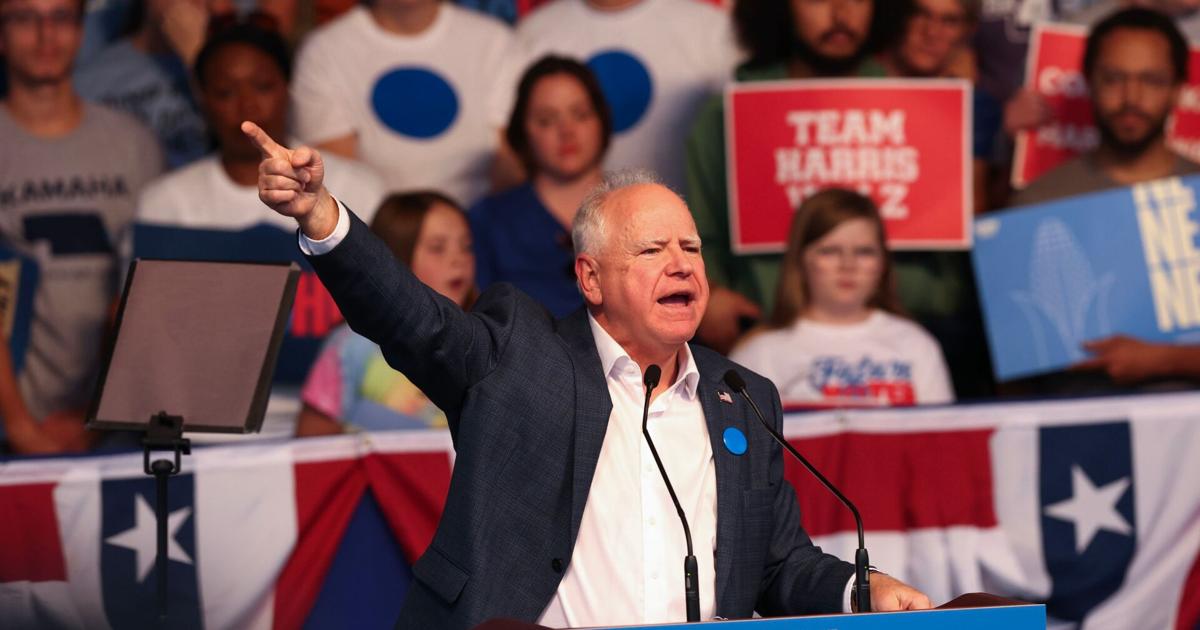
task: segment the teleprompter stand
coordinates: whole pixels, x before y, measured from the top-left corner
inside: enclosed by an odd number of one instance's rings
[[[155,513],[157,538],[156,553],[157,582],[156,586],[157,596],[158,624],[166,628],[168,617],[167,569],[168,527],[168,478],[181,472],[181,455],[190,454],[191,442],[182,436],[183,420],[182,416],[170,416],[163,410],[151,417],[143,440],[144,452],[144,472],[155,477],[156,494]],[[152,451],[173,451],[173,459],[151,459]]]
[[[205,433],[250,433],[260,431],[274,371],[300,273],[296,264],[275,264],[150,260],[138,260],[131,265],[116,322],[116,327],[87,420],[88,429],[130,431],[142,433],[144,473],[155,478],[156,558],[156,626],[169,627],[168,550],[170,544],[168,491],[170,478],[181,473],[182,455],[191,455],[191,443],[183,431]]]

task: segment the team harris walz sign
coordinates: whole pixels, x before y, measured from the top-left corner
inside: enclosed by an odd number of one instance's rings
[[[1058,370],[1088,358],[1083,342],[1121,333],[1156,343],[1200,343],[1200,219],[1196,208],[1200,176],[1167,179],[1025,207],[983,217],[975,222],[975,243],[972,253],[995,374],[1003,380]]]
[[[972,123],[970,84],[959,80],[807,80],[737,84],[726,87],[725,100],[728,191],[732,250],[740,254],[783,252],[794,210],[807,196],[829,187],[853,188],[875,200],[885,221],[889,244],[894,249],[960,249],[969,247],[972,209],[970,132]]]

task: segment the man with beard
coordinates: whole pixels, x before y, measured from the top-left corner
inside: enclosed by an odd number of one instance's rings
[[[1199,171],[1200,166],[1173,152],[1165,141],[1165,126],[1188,73],[1188,44],[1170,17],[1150,9],[1130,8],[1112,14],[1093,27],[1086,44],[1083,70],[1091,95],[1093,114],[1100,138],[1099,147],[1048,172],[1014,197],[1014,205],[1025,205]]]
[[[737,34],[750,59],[734,73],[738,82],[790,79],[847,77],[884,77],[887,71],[869,54],[882,47],[882,27],[889,22],[881,9],[894,3],[877,3],[872,0],[738,0],[732,10]],[[777,255],[736,255],[730,250],[725,163],[724,104],[719,95],[710,100],[700,111],[687,142],[687,197],[705,247],[704,254],[712,291],[709,307],[697,337],[718,351],[728,352],[747,323],[758,319],[774,294],[781,257]]]
[[[1096,24],[1089,35],[1084,54],[1084,73],[1090,90],[1094,117],[1101,136],[1098,148],[1062,165],[1044,175],[1015,197],[1015,205],[1031,204],[1200,171],[1200,166],[1173,152],[1165,142],[1165,126],[1188,74],[1188,46],[1171,17],[1148,9],[1130,8],[1115,13]],[[1011,393],[1088,393],[1109,390],[1115,385],[1132,385],[1179,378],[1200,382],[1200,347],[1149,343],[1120,335],[1087,343],[1084,347],[1094,356],[1075,367],[1072,374],[1054,374],[1018,382],[1010,386]]]

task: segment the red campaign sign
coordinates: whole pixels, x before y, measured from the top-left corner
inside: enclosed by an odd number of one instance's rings
[[[875,200],[885,221],[889,246],[895,249],[961,249],[970,247],[972,206],[970,129],[972,115],[969,83],[959,80],[854,80],[788,81],[736,84],[725,89],[727,166],[732,250],[740,254],[784,252],[794,209],[809,195],[832,186],[855,189]]]
[[[1099,137],[1093,123],[1091,104],[1085,79],[1082,74],[1082,62],[1088,30],[1084,26],[1041,24],[1035,27],[1027,60],[1026,87],[1034,90],[1046,100],[1052,111],[1052,122],[1036,129],[1022,131],[1017,134],[1012,183],[1016,188],[1022,188],[1058,165],[1097,146]],[[1193,160],[1200,160],[1200,48],[1192,47],[1189,63],[1189,82],[1182,89],[1176,109],[1168,125],[1168,141],[1175,150]]]

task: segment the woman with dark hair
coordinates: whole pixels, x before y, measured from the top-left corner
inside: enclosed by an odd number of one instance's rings
[[[331,334],[309,374],[301,393],[302,409],[297,422],[296,435],[304,436],[340,433],[348,426],[369,430],[382,430],[446,425],[445,414],[403,375],[390,367],[376,344],[344,327]],[[463,211],[445,195],[432,191],[392,194],[381,204],[370,225],[372,231],[389,246],[394,256],[405,263],[421,281],[463,308],[469,308],[475,297],[474,268],[470,231]]]
[[[731,358],[774,381],[785,404],[811,406],[848,406],[903,405],[953,402],[954,396],[938,343],[925,331],[904,316],[893,285],[893,269],[885,241],[884,227],[874,202],[858,193],[841,189],[827,189],[808,198],[795,214],[781,271],[773,312],[762,333],[750,337],[733,351]]]
[[[583,304],[574,277],[570,227],[576,211],[590,189],[601,181],[603,158],[613,133],[610,113],[597,79],[585,65],[566,57],[546,56],[532,65],[523,75],[506,133],[507,140],[530,174],[530,181],[516,188],[487,197],[469,212],[476,249],[479,286],[483,289],[495,282],[510,282],[542,303],[556,316],[565,316]]]

